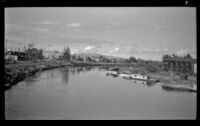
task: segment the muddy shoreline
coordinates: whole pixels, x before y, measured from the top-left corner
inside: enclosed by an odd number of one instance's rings
[[[4,90],[10,89],[12,86],[23,80],[28,77],[33,75],[37,72],[51,69],[63,67],[68,66],[72,66],[72,64],[68,63],[58,63],[52,62],[54,63],[37,63],[21,64],[14,64],[5,66],[5,70],[4,81],[5,79],[4,86]]]

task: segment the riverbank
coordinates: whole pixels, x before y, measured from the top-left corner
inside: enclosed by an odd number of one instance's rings
[[[197,84],[197,78],[195,75],[189,76],[187,80],[180,78],[180,76],[173,72],[157,71],[159,72],[151,72],[146,69],[143,67],[137,64],[116,63],[102,63],[82,62],[70,62],[72,63],[60,61],[58,62],[53,61],[49,62],[36,62],[26,61],[22,61],[15,64],[9,64],[5,65],[5,73],[4,77],[5,81],[4,85],[5,89],[9,89],[11,86],[16,84],[21,81],[27,77],[28,77],[35,74],[36,72],[56,68],[68,66],[101,66],[106,68],[115,67],[113,66],[119,67],[119,71],[128,71],[132,73],[143,73],[151,76],[151,78],[156,79],[160,81],[160,83],[168,84],[188,85],[192,85]]]
[[[143,73],[148,75],[152,78],[158,80],[159,80],[159,84],[164,85],[162,84],[167,85],[177,85],[192,86],[197,85],[197,76],[195,75],[188,75],[188,78],[186,79],[182,78],[181,75],[171,71],[163,71],[163,70],[155,72],[150,72],[143,67],[138,67],[138,66],[136,67],[132,66],[130,67],[118,67],[120,68],[119,72],[126,71],[128,71],[132,73]]]
[[[8,89],[14,85],[28,77],[33,75],[37,72],[46,70],[56,68],[67,66],[72,66],[73,64],[66,62],[37,62],[25,61],[21,61],[23,62],[19,62],[16,64],[9,64],[5,65],[5,71],[4,80],[5,78],[4,86],[5,90]]]

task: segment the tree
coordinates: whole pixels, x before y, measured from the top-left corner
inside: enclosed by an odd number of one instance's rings
[[[125,63],[130,63],[130,59],[125,59]]]
[[[77,60],[80,61],[84,61],[84,59],[79,56],[78,56]]]
[[[43,50],[41,49],[39,49],[39,57],[37,58],[42,59],[44,58],[43,54]]]
[[[74,60],[76,60],[76,55],[71,55],[71,59]]]
[[[189,53],[188,53],[186,57],[189,59],[191,59],[192,58]]]
[[[90,57],[86,57],[86,61],[91,62],[92,60],[92,58]]]
[[[172,54],[173,58],[175,58],[177,56],[174,54]]]
[[[102,62],[103,56],[100,55],[99,58],[99,62]]]
[[[131,63],[135,63],[137,61],[136,58],[131,56],[129,59],[130,64]]]

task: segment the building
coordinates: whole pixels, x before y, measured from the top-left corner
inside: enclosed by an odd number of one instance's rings
[[[7,49],[6,55],[14,56],[18,58],[15,59],[20,60],[25,60],[25,55],[26,57],[25,50],[23,49],[19,49],[15,48],[13,49]]]
[[[44,57],[48,60],[55,60],[62,59],[63,56],[62,55],[63,53],[62,52],[54,51],[44,51],[43,53]]]
[[[41,53],[43,53],[42,49],[32,48],[24,49],[26,48],[20,49],[15,48],[13,49],[7,49],[6,55],[17,56],[17,59],[20,60],[36,60],[41,59],[43,58],[43,54]]]
[[[178,57],[164,56],[163,59],[163,69],[166,71],[172,71],[182,73],[196,73],[196,59],[194,59],[190,57]]]
[[[29,48],[25,50],[25,60],[39,60],[43,59],[43,53],[42,49],[33,48]]]

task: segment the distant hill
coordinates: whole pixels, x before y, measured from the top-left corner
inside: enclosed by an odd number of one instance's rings
[[[125,58],[114,56],[109,56],[101,54],[95,53],[80,53],[75,55],[79,56],[83,58],[88,57],[95,57],[99,58],[101,56],[105,58],[112,59],[120,59],[118,58],[122,59],[126,59]],[[61,55],[64,53],[62,52],[57,52],[57,53],[54,51],[44,51],[43,54],[46,58],[47,57],[53,55]],[[72,55],[74,55],[73,53]]]
[[[126,59],[125,58],[114,56],[109,56],[101,54],[93,53],[80,53],[75,55],[79,56],[83,58],[88,57],[100,57],[100,56],[110,59],[117,59],[115,58],[119,59],[118,58],[122,59]]]

